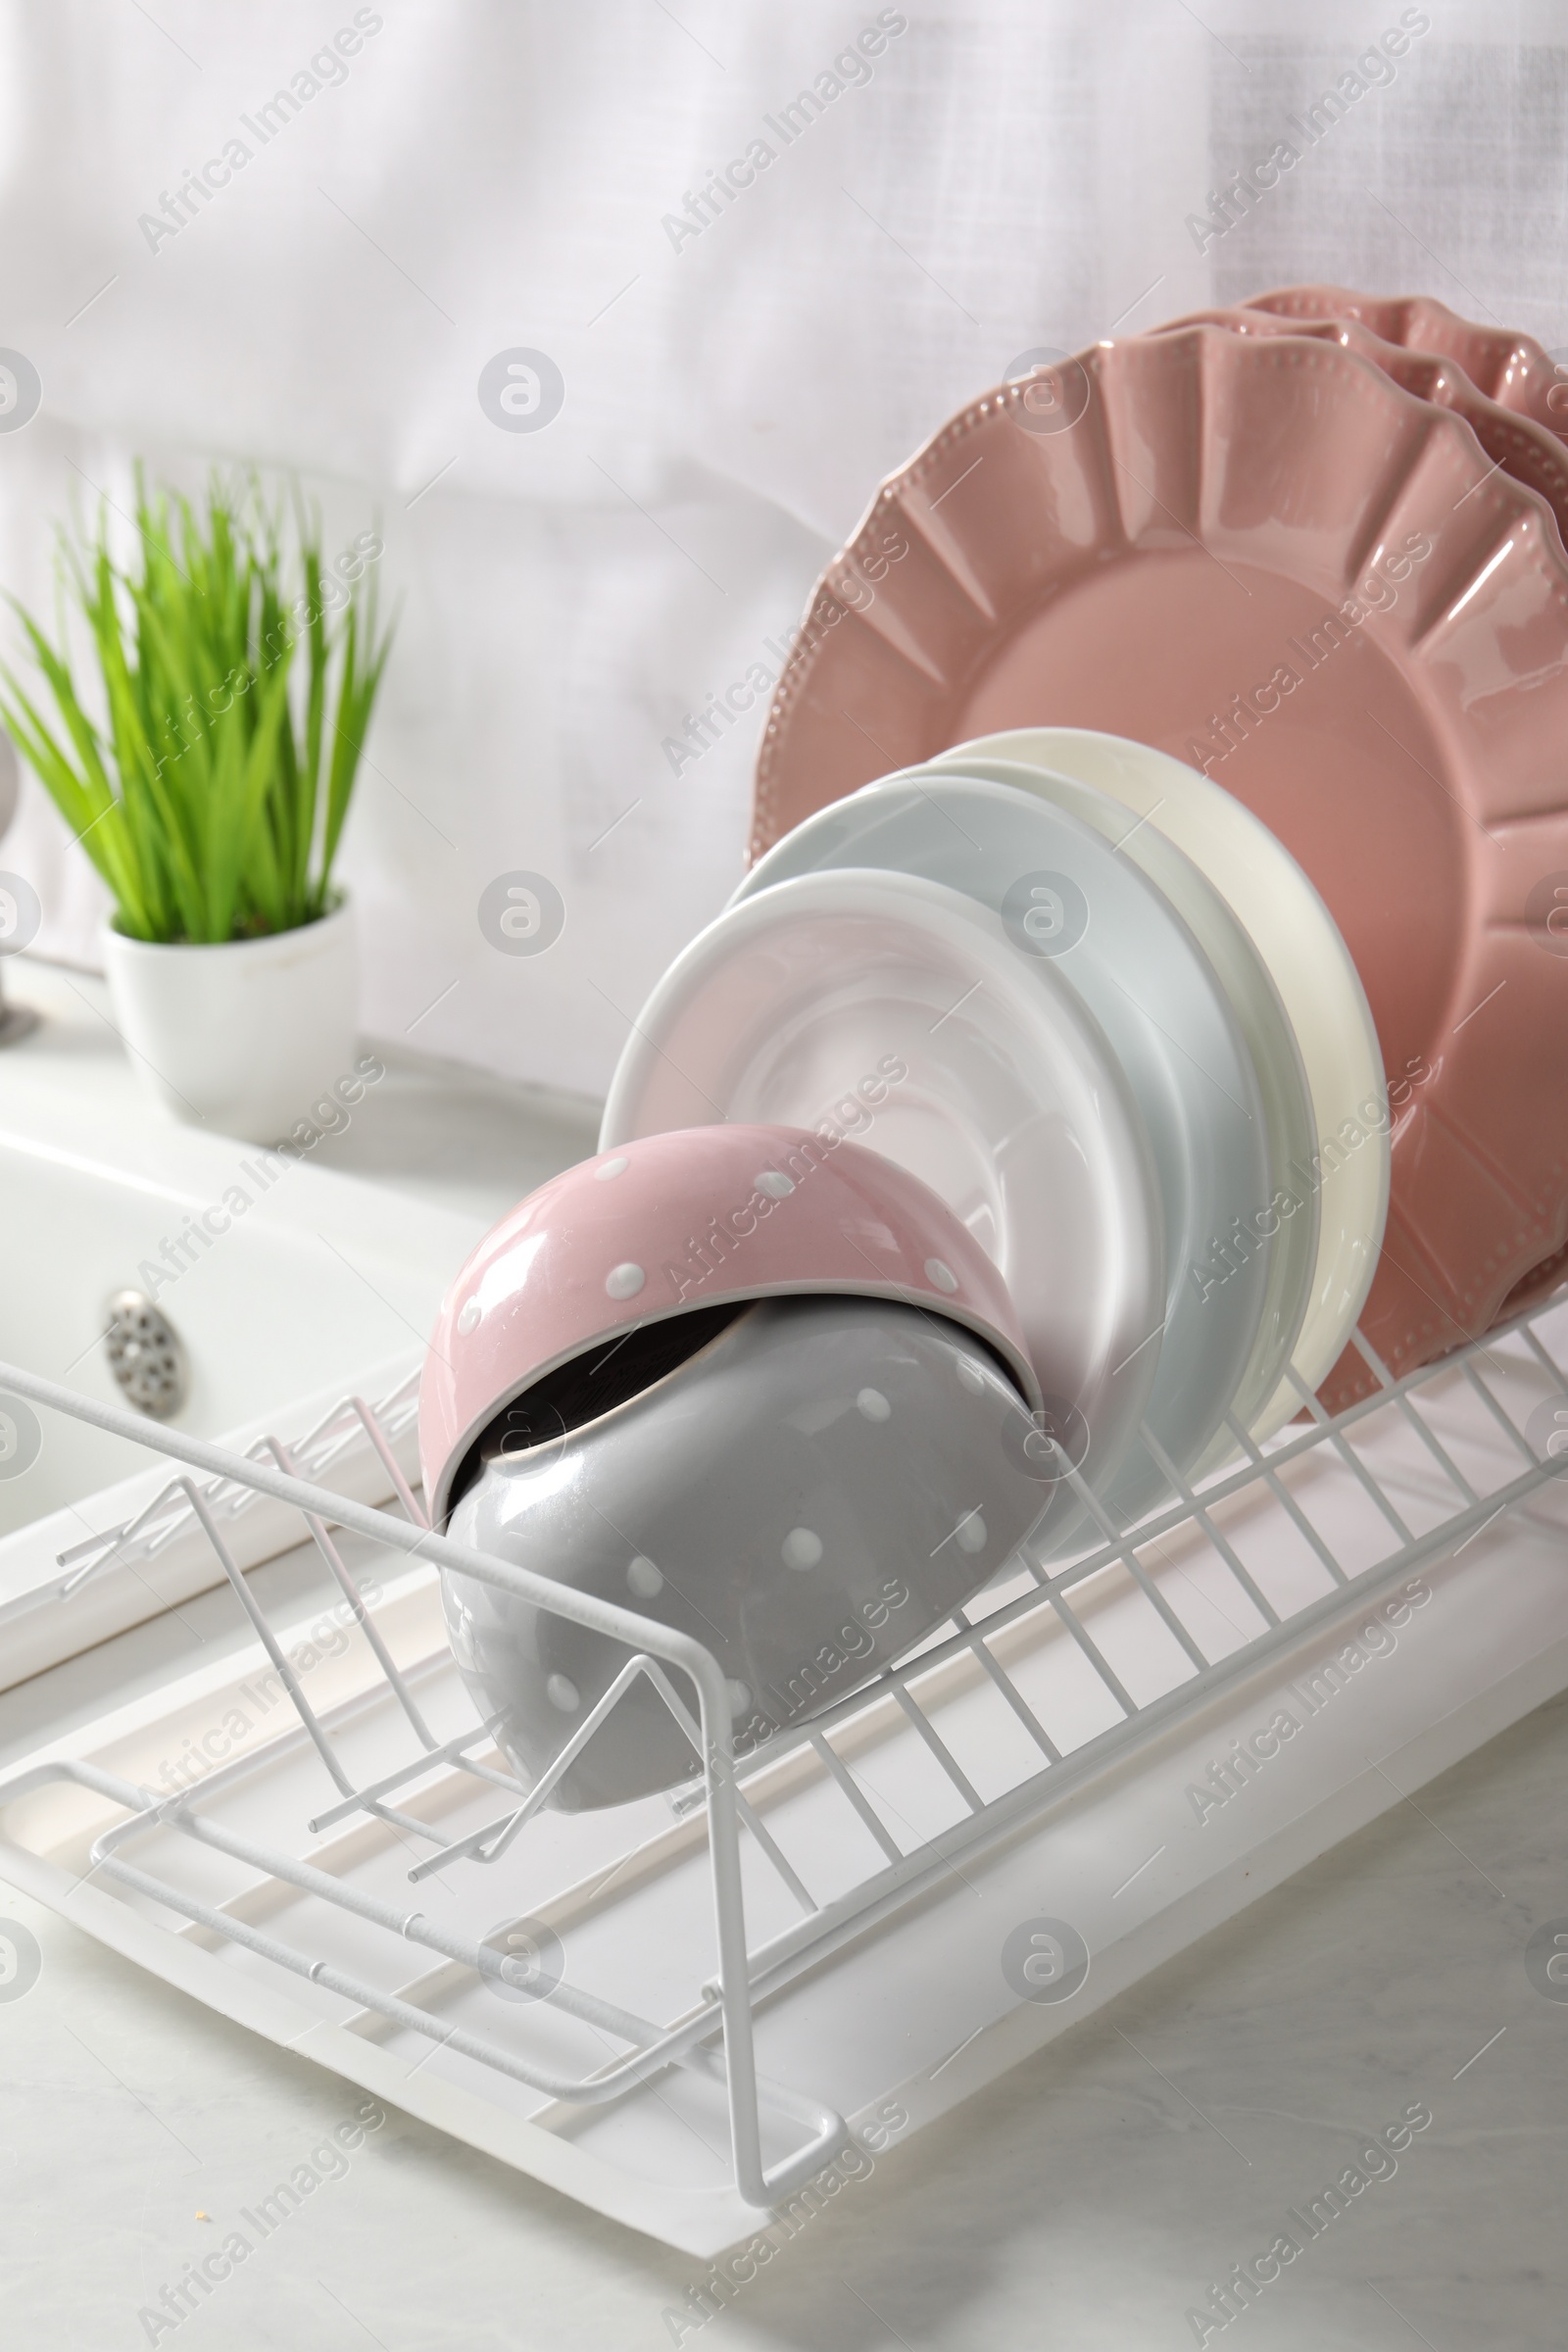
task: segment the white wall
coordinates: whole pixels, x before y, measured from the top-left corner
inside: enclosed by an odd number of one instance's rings
[[[265,144],[243,123],[357,19],[351,0],[12,0],[0,16],[0,345],[25,352],[43,380],[37,416],[0,440],[0,585],[47,603],[52,520],[99,489],[123,502],[130,456],[192,487],[215,458],[293,469],[325,506],[330,540],[382,520],[384,588],[404,601],[401,630],[343,864],[364,911],[367,1026],[380,1036],[589,1093],[601,1092],[633,1012],[673,951],[715,911],[740,872],[759,709],[676,776],[662,745],[702,700],[775,659],[815,573],[889,469],[1026,347],[1067,347],[1297,276],[1435,293],[1461,311],[1568,340],[1568,23],[1560,9],[1438,0],[1392,85],[1371,91],[1250,219],[1200,253],[1185,218],[1402,12],[1396,0],[1348,7],[1140,0],[1092,8],[995,0],[880,10],[869,1],[578,0],[576,7],[377,0],[360,51]],[[99,892],[34,787],[1,857],[39,890],[47,952],[91,963]],[[475,919],[484,885],[514,867],[545,872],[565,901],[565,931],[536,958],[497,955]],[[485,363],[514,346],[544,350],[563,372],[565,404],[543,431],[500,430],[477,397]],[[869,70],[789,144],[766,123],[878,18],[893,33]],[[150,240],[138,218],[238,135],[251,157],[177,234]],[[776,156],[701,234],[671,235],[686,193],[760,136]]]

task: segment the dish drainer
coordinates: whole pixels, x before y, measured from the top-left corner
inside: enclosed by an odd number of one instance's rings
[[[433,1535],[399,1461],[413,1391],[346,1399],[302,1439],[265,1438],[244,1456],[1,1365],[0,1389],[136,1440],[182,1466],[138,1516],[64,1555],[58,1609],[108,1570],[200,1535],[235,1592],[255,1640],[33,1753],[0,1785],[0,1874],[204,2001],[592,2205],[706,2257],[805,2196],[851,2140],[880,2153],[1568,1681],[1568,1292],[1446,1357],[1397,1381],[1362,1340],[1377,1394],[1333,1419],[1315,1401],[1262,1452],[1234,1428],[1239,1456],[1194,1491],[1162,1462],[1177,1499],[1128,1533],[1111,1527],[1070,1466],[1100,1540],[1066,1564],[1019,1559],[915,1650],[743,1756],[733,1753],[724,1675],[710,1652],[684,1635]],[[465,1695],[443,1635],[439,1568],[453,1566],[625,1643],[629,1663],[533,1790],[520,1788]],[[632,1680],[651,1680],[692,1740],[694,1782],[669,1796],[589,1815],[550,1809],[552,1787]],[[229,1522],[247,1496],[283,1508],[320,1558],[330,1616],[277,1629],[248,1585]],[[319,1483],[350,1440],[372,1446],[399,1509],[369,1507]],[[1025,1948],[1082,1950],[1082,1966],[1017,1968]],[[1258,1748],[1283,1707],[1299,1735]]]

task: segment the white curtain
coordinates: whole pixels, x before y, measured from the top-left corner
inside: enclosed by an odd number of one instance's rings
[[[381,589],[402,619],[341,868],[361,909],[365,1026],[377,1037],[592,1095],[603,1090],[630,1018],[670,956],[716,911],[741,871],[753,756],[770,679],[812,578],[892,466],[1025,349],[1067,348],[1296,277],[1435,294],[1465,314],[1568,341],[1568,21],[1560,5],[1269,5],[958,0],[879,8],[864,0],[579,0],[579,6],[226,0],[13,0],[0,17],[1,341],[38,371],[37,413],[0,437],[0,584],[46,614],[57,518],[127,496],[131,459],[191,489],[215,461],[257,460],[319,498],[333,547],[379,527]],[[0,857],[40,894],[45,953],[93,964],[102,894],[34,785]],[[1210,193],[1348,75],[1361,92],[1244,220],[1214,235]],[[487,884],[524,869],[560,891],[565,927],[543,955],[498,954],[477,919]],[[1403,27],[1398,63],[1357,74],[1357,58]],[[3,613],[0,652],[19,662],[19,629]]]

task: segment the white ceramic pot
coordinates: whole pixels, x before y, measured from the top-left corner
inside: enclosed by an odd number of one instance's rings
[[[176,1118],[260,1144],[281,1141],[320,1095],[352,1070],[357,1030],[358,973],[351,906],[345,900],[320,920],[286,932],[218,945],[168,945],[139,942],[106,924],[102,941],[116,1018],[145,1090]]]

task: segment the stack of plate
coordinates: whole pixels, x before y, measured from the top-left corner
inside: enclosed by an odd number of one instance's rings
[[[618,1120],[679,1100],[682,1117],[817,1115],[816,1080],[853,1093],[862,1071],[828,1049],[841,1003],[868,1072],[884,1053],[904,1064],[924,1011],[923,1062],[864,1115],[875,1148],[949,1157],[945,1191],[1010,1270],[1049,1386],[1108,1434],[1147,1427],[1103,1491],[1131,1504],[1173,1470],[1228,1382],[1232,1392],[1190,1467],[1211,1456],[1226,1415],[1257,1433],[1300,1399],[1282,1363],[1332,1409],[1447,1350],[1547,1294],[1568,1272],[1568,379],[1529,338],[1471,327],[1431,301],[1384,302],[1309,286],[1090,350],[981,397],[883,486],[852,543],[824,573],[772,708],[758,766],[753,872],[738,903],[666,982],[615,1089]],[[703,974],[733,954],[750,978],[717,988],[757,1046],[733,1049],[746,1113],[697,1048]],[[1216,1281],[1216,1254],[1303,1165],[1312,1197]],[[846,965],[830,942],[852,898],[859,943]]]
[[[757,864],[726,910],[673,964],[639,1018],[610,1092],[601,1147],[715,1121],[786,1123],[853,1137],[922,1176],[957,1213],[1005,1275],[1047,1400],[1048,1430],[1083,1478],[1084,1505],[1116,1527],[1133,1522],[1248,1437],[1259,1442],[1292,1416],[1337,1359],[1365,1298],[1386,1215],[1390,1115],[1368,1005],[1342,939],[1309,882],[1268,830],[1212,782],[1150,748],[1083,730],[1002,733],[885,778],[803,821]],[[1082,1532],[1082,1508],[1052,1520],[1050,1549]],[[1325,1153],[1323,1138],[1354,1130],[1354,1148]]]

